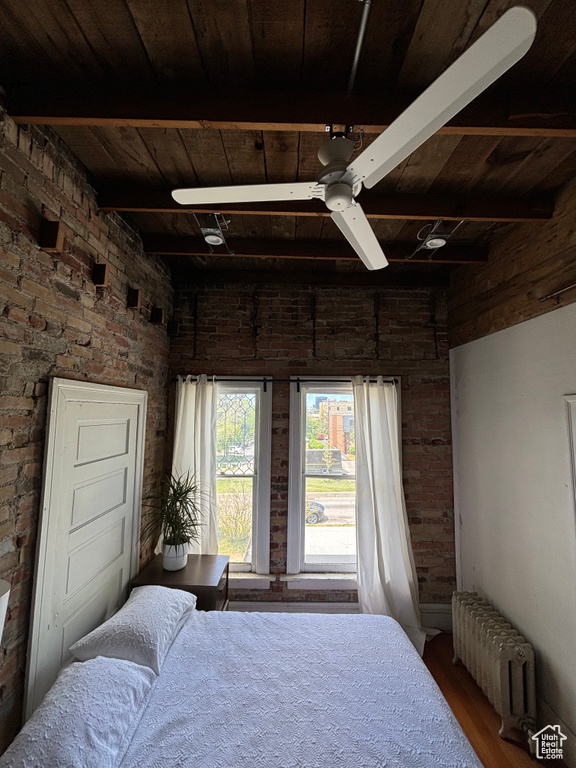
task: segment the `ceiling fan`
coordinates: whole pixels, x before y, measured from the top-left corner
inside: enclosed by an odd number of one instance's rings
[[[519,60],[530,48],[536,32],[536,20],[533,12],[521,5],[510,9],[495,23],[438,78],[354,160],[350,162],[354,149],[354,142],[342,135],[330,139],[319,150],[318,157],[323,166],[316,181],[288,183],[176,189],[171,192],[176,203],[184,205],[322,199],[331,213],[331,217],[369,270],[380,269],[389,263],[361,207],[355,199],[363,186],[370,188],[376,184],[461,110]]]

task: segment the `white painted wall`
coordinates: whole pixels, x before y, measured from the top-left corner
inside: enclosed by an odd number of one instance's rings
[[[549,723],[551,718],[571,731],[564,746],[568,764],[576,765],[576,546],[575,509],[566,400],[563,396],[576,393],[576,303],[454,349],[451,353],[457,551],[457,566],[460,589],[480,591],[533,643],[537,654],[537,677],[541,716]]]

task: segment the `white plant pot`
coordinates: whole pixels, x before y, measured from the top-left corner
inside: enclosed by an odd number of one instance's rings
[[[163,545],[163,567],[165,570],[174,571],[182,569],[186,566],[188,558],[188,544],[175,546]]]

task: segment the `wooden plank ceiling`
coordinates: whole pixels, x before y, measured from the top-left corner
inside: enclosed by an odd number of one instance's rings
[[[177,187],[314,180],[320,168],[316,153],[327,137],[325,125],[350,126],[358,147],[366,147],[390,121],[508,8],[514,0],[373,0],[353,94],[346,93],[363,4],[355,0],[148,0],[4,0],[0,5],[0,69],[8,112],[21,122],[51,125],[92,173],[102,208],[121,211],[141,230],[145,248],[172,263],[180,278],[213,279],[216,269],[243,280],[250,274],[265,280],[278,273],[318,282],[374,281],[384,284],[444,284],[457,263],[485,259],[488,247],[521,222],[549,219],[553,214],[554,194],[576,174],[576,20],[573,0],[525,0],[538,18],[538,34],[530,52],[493,87],[360,198],[392,265],[370,275],[345,242],[321,204],[228,206],[219,208],[228,222],[227,241],[233,256],[222,246],[213,254],[201,238],[199,225],[211,208],[183,209],[173,203],[168,190]],[[448,232],[462,219],[466,220],[448,246],[432,254],[414,254],[422,228],[439,218]]]

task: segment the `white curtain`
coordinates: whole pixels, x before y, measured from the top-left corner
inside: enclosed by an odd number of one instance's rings
[[[174,447],[172,470],[173,476],[180,476],[187,473],[195,478],[200,490],[203,510],[203,515],[199,541],[190,543],[189,552],[200,554],[218,554],[216,492],[216,383],[208,380],[206,374],[195,377],[177,378]]]
[[[422,656],[426,634],[421,625],[416,574],[405,505],[401,474],[397,392],[395,383],[385,382],[380,375],[376,380],[359,376],[353,378],[355,418],[356,466],[356,490],[357,574],[359,603],[362,613],[390,615],[400,623],[418,651]]]

